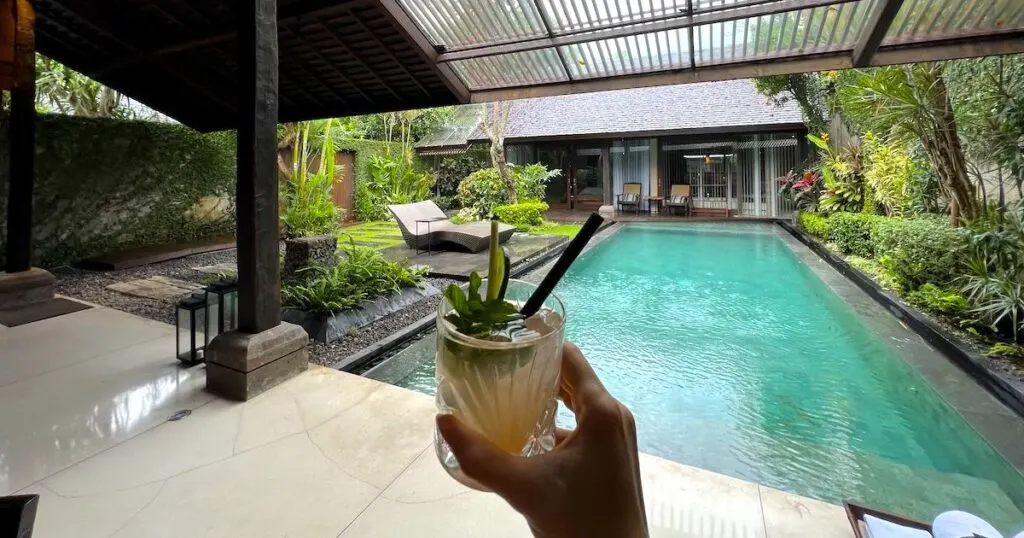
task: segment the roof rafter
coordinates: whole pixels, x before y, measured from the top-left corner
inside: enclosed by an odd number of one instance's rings
[[[882,42],[892,23],[903,4],[905,0],[880,0],[871,13],[854,48],[852,62],[854,67],[864,67],[869,65],[873,56]]]

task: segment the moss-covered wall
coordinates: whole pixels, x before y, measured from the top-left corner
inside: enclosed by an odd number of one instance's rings
[[[37,127],[34,229],[34,263],[46,267],[58,265],[124,248],[181,242],[234,233],[235,138],[233,133],[202,134],[180,125],[49,115],[39,116]],[[9,175],[7,121],[0,117],[0,230],[6,239],[6,210]]]

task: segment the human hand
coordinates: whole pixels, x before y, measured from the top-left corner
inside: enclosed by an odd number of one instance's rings
[[[631,412],[609,394],[576,346],[567,342],[563,348],[559,397],[576,416],[578,426],[573,431],[558,430],[555,450],[528,459],[502,451],[477,432],[467,427],[452,415],[438,415],[437,420],[438,429],[455,454],[463,473],[504,498],[511,506],[525,517],[534,535],[539,538],[639,538],[648,536],[639,468],[635,423]]]

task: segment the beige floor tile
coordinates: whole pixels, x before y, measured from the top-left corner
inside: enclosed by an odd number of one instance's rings
[[[28,324],[0,332],[0,386],[22,381],[34,376],[81,362],[137,344],[162,337],[174,336],[174,328],[169,325],[147,320],[108,308],[93,308],[86,310]],[[174,356],[173,347],[169,359]]]
[[[234,443],[238,432],[243,404],[215,400],[193,411],[192,415],[176,422],[167,422],[44,480],[44,484],[57,494],[78,496],[119,490],[157,481],[228,458],[234,454]]]
[[[394,501],[404,503],[421,503],[437,501],[473,491],[453,479],[442,467],[438,460],[434,449],[432,445],[426,448],[402,474],[385,490],[382,496]]]
[[[852,538],[853,534],[844,510],[838,506],[792,494],[764,486],[759,486],[767,534],[767,538],[799,538],[812,536],[818,538]]]
[[[152,538],[172,537],[209,538],[255,538],[268,537],[335,538],[379,494],[378,490],[348,475],[323,456],[304,434],[297,434],[210,465],[168,479],[154,500],[111,538],[141,537]]]
[[[174,339],[166,336],[38,375],[17,383],[0,387],[0,477],[0,495],[22,488],[130,438],[165,421],[168,416],[179,409],[199,407],[213,397],[204,392],[205,378],[202,368],[182,369],[173,357]]]
[[[757,486],[751,483],[696,468],[673,463],[653,456],[641,455],[641,470],[649,525],[652,537],[660,538],[765,537],[764,525]]]
[[[306,372],[281,385],[281,388],[294,395],[305,430],[313,429],[363,401],[373,392],[387,385],[358,376],[319,366],[311,365]]]
[[[502,500],[494,494],[466,491],[449,497],[427,502],[401,502],[381,496],[342,534],[340,538],[407,538],[412,537],[451,538],[483,537],[492,538],[527,538],[531,536],[525,521]]]
[[[328,456],[349,473],[380,488],[386,487],[432,442],[435,411],[433,400],[427,396],[395,387],[385,385],[373,391],[362,401],[336,417],[310,431],[310,437]]]
[[[297,433],[305,432],[299,409],[294,394],[277,387],[247,402],[242,407],[238,433],[234,441],[234,452],[239,453]]]
[[[154,499],[161,488],[160,482],[111,493],[79,497],[65,497],[59,496],[41,485],[33,485],[20,493],[38,493],[40,497],[33,538],[107,538],[123,526],[138,512]]]

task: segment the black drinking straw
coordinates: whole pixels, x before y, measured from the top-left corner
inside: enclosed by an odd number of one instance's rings
[[[563,252],[552,268],[544,278],[520,310],[521,315],[528,317],[537,313],[554,288],[564,275],[602,224],[604,219],[596,213],[592,213],[581,229]]]

